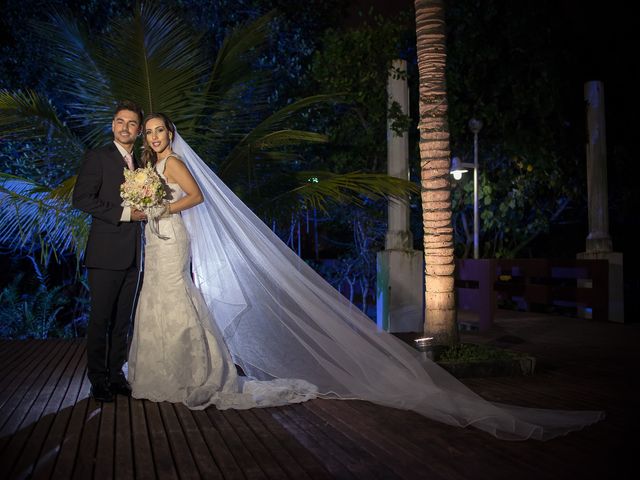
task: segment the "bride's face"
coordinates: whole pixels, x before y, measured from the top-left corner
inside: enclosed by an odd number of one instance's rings
[[[169,147],[171,138],[170,132],[165,125],[163,120],[159,118],[152,118],[145,125],[144,133],[147,144],[157,153],[159,154],[165,151]]]

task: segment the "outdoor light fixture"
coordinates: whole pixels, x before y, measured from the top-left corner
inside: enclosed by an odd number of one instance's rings
[[[473,164],[463,164],[459,158],[460,157],[453,157],[452,160],[451,168],[450,172],[455,180],[460,180],[464,173],[468,172],[468,169],[463,166],[470,165],[473,169]]]
[[[470,167],[474,172],[474,177],[473,181],[474,189],[473,205],[474,209],[474,227],[473,231],[474,245],[474,259],[479,259],[479,221],[478,182],[479,169],[478,160],[478,134],[482,127],[482,121],[475,119],[471,119],[468,124],[470,129],[474,135],[474,163],[469,163],[461,162],[458,157],[453,157],[450,172],[456,181],[462,179],[462,174],[467,172]]]

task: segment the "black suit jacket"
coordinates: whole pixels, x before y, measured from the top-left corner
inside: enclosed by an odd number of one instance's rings
[[[124,181],[124,170],[126,163],[114,143],[86,152],[75,185],[72,201],[73,206],[91,215],[92,221],[84,258],[85,267],[113,270],[124,270],[135,264],[140,265],[140,222],[120,222],[123,209],[120,194],[120,186]]]

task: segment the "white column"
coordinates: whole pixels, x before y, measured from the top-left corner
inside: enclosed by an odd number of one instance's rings
[[[624,295],[623,254],[619,252],[613,252],[611,238],[609,234],[606,140],[604,92],[603,83],[599,81],[591,81],[584,84],[584,97],[587,108],[587,120],[588,138],[586,147],[587,167],[588,209],[589,233],[586,240],[586,252],[576,255],[581,259],[606,259],[609,263],[609,321],[624,322]],[[585,288],[589,282],[580,279],[578,285]],[[582,309],[584,316],[589,317],[588,313]]]
[[[423,319],[424,275],[422,252],[413,250],[413,239],[409,226],[409,206],[408,197],[389,199],[388,212],[388,228],[385,239],[385,250],[377,254],[377,322],[379,327],[391,332],[418,332],[422,330]],[[398,134],[391,129],[391,119],[387,127],[387,155],[388,175],[409,180],[408,151],[408,134],[404,133]],[[387,91],[389,107],[395,102],[399,105],[403,114],[409,114],[409,93],[406,78],[406,60],[394,60],[389,74]]]
[[[587,165],[588,199],[589,234],[586,241],[586,252],[612,252],[612,243],[609,234],[608,194],[607,179],[607,162],[605,116],[604,89],[602,82],[596,81],[585,82],[584,91],[584,97],[587,109],[587,122],[588,136],[586,148]]]

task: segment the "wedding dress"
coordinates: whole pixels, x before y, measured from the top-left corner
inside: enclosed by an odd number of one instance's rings
[[[180,214],[174,214],[169,217],[157,219],[157,232],[151,232],[151,220],[145,228],[146,237],[143,287],[139,297],[128,364],[128,375],[133,397],[184,404],[193,409],[202,409],[214,404],[219,409],[235,408],[240,409],[300,402],[315,397],[315,387],[306,382],[282,379],[266,382],[249,381],[239,376],[221,335],[200,292],[192,282],[190,270],[190,246],[189,237]],[[168,183],[164,174],[166,158],[156,164],[156,171],[164,181],[167,202],[175,202],[185,195],[178,183]]]
[[[223,362],[231,372],[227,353],[257,386],[266,380],[301,379],[314,387],[293,395],[294,400],[309,398],[314,395],[325,398],[366,400],[382,405],[415,411],[429,418],[460,427],[471,425],[502,439],[519,440],[531,438],[544,440],[576,430],[601,420],[604,413],[597,411],[560,411],[516,407],[491,403],[474,393],[442,368],[390,334],[379,330],[371,320],[332,287],[288,247],[221,181],[176,132],[172,149],[183,159],[206,197],[204,203],[183,212],[182,218],[191,240],[192,269],[197,289],[188,297],[200,299],[200,292],[208,309],[198,302],[198,320],[213,322],[203,329],[210,332],[218,350],[210,356],[213,366]],[[147,257],[144,284],[149,293],[140,299],[138,311],[171,309],[179,290],[154,289],[153,285],[159,285],[165,267],[155,264],[165,259]],[[168,359],[177,373],[182,366],[201,362],[200,339],[202,334],[195,331],[174,339],[177,348]],[[134,395],[140,395],[139,385],[148,382],[142,376],[151,375],[159,385],[163,379],[159,359],[150,360],[144,374],[139,351],[134,370]],[[155,348],[161,345],[163,332],[156,326],[144,326],[147,322],[137,320],[134,345],[150,335],[158,338],[150,341]],[[211,383],[221,394],[234,391],[233,383],[215,381]],[[136,361],[136,351],[133,347],[130,359]],[[173,216],[168,228],[176,229]],[[182,279],[188,276],[185,265]]]

